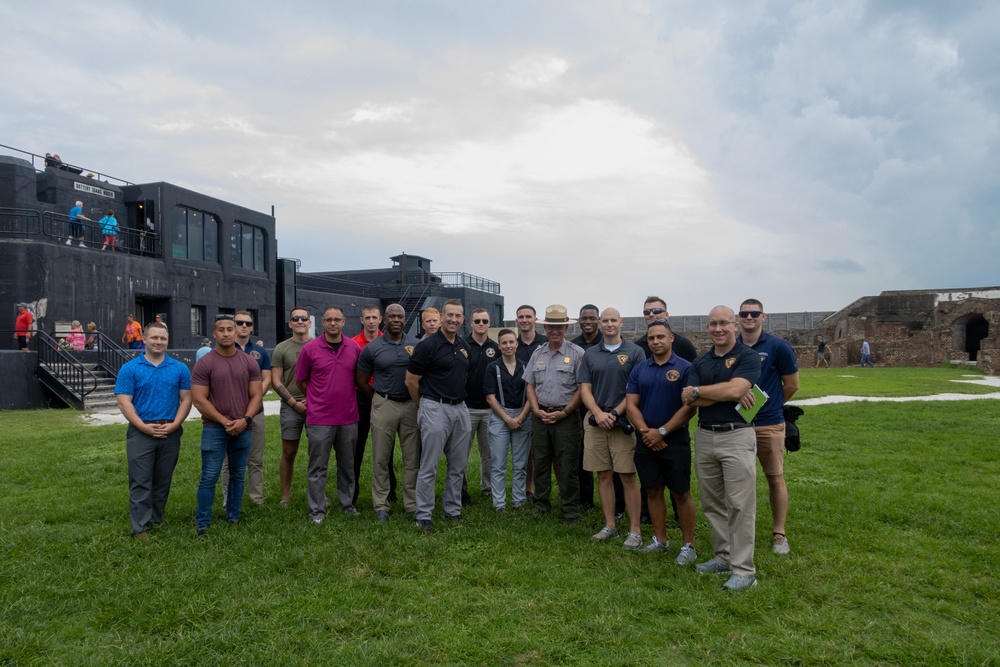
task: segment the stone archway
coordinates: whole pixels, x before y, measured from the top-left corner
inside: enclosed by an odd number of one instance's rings
[[[989,323],[981,313],[973,313],[962,317],[955,321],[953,327],[953,339],[954,345],[953,349],[955,353],[965,352],[969,361],[977,361],[983,340],[989,336]]]

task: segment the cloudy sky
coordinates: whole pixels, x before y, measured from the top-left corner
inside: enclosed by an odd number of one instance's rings
[[[435,271],[464,271],[500,282],[510,318],[517,304],[563,302],[573,311],[588,300],[636,316],[647,293],[664,295],[674,315],[700,314],[753,295],[770,311],[837,310],[857,298],[884,290],[995,286],[1000,245],[1000,2],[826,2],[585,0],[317,1],[27,2],[0,0],[0,142],[36,153],[59,152],[64,160],[135,182],[169,181],[264,212],[276,207],[279,256],[300,258],[306,271],[382,267],[400,251],[430,257]]]

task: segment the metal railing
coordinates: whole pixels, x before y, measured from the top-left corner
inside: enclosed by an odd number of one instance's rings
[[[498,282],[489,280],[481,277],[466,273],[458,272],[436,272],[432,274],[442,279],[441,286],[450,287],[462,287],[492,294],[500,294],[500,285]]]
[[[82,174],[86,172],[88,177],[98,180],[112,180],[125,185],[134,185],[130,181],[106,174],[92,169],[66,163],[60,160],[56,162],[53,158],[35,154],[24,150],[2,144],[0,144],[0,148],[4,148],[26,156],[36,170],[42,171],[47,168],[59,169],[76,174]]]
[[[104,334],[96,331],[97,343],[96,349],[98,356],[98,366],[116,378],[122,366],[134,357],[127,352],[122,348],[112,339]]]
[[[98,378],[71,354],[60,348],[58,341],[43,331],[35,331],[33,337],[34,345],[37,352],[39,379],[64,400],[79,409],[83,408],[85,397],[98,387]]]
[[[38,210],[33,209],[11,208],[0,208],[0,235],[19,236],[17,237],[37,236],[41,229],[41,216]]]
[[[72,224],[82,225],[85,247],[96,247],[103,246],[104,237],[101,224],[97,221],[79,220],[75,223],[71,223],[68,215],[46,211],[41,215],[41,234],[56,242],[72,241],[69,245],[79,245],[78,236],[70,237]],[[160,256],[160,239],[156,233],[119,226],[115,246],[107,249],[128,254],[155,257]]]

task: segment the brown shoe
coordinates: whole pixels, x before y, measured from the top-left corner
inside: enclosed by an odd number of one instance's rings
[[[148,531],[143,531],[135,534],[135,538],[141,540],[147,538],[149,534]]]

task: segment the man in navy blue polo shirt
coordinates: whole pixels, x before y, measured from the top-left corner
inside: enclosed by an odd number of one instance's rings
[[[754,546],[756,511],[756,489],[755,432],[736,409],[740,401],[760,377],[760,359],[754,351],[736,341],[738,326],[735,312],[727,306],[717,306],[710,311],[707,328],[713,348],[696,358],[692,365],[681,399],[685,405],[698,408],[698,428],[695,435],[696,452],[695,467],[699,485],[702,509],[712,528],[713,558],[696,566],[697,571],[704,574],[732,573],[722,589],[732,591],[744,591],[755,585]]]
[[[770,397],[756,415],[753,423],[757,442],[757,457],[760,462],[768,483],[770,504],[773,522],[773,551],[777,554],[788,554],[789,548],[785,526],[788,504],[788,494],[783,472],[785,428],[783,409],[785,402],[791,399],[799,387],[799,376],[795,353],[786,341],[763,330],[766,317],[761,302],[755,299],[747,299],[741,305],[738,313],[741,333],[737,340],[757,352],[761,361],[761,374],[757,385]],[[752,394],[742,400],[744,407],[752,407],[753,401]]]
[[[417,410],[417,418],[421,436],[421,454],[416,486],[416,523],[426,533],[433,532],[432,516],[435,500],[436,474],[442,453],[447,457],[447,470],[442,502],[445,518],[461,519],[461,487],[469,455],[468,441],[472,426],[465,403],[469,358],[468,344],[457,334],[464,321],[464,308],[460,301],[452,299],[444,303],[442,328],[415,346],[406,371],[405,385]]]
[[[648,553],[667,551],[665,488],[669,489],[676,506],[683,542],[675,562],[680,565],[691,564],[697,556],[694,546],[695,506],[690,490],[691,457],[690,434],[686,424],[695,414],[695,409],[683,405],[681,395],[691,364],[672,352],[673,333],[665,318],[649,323],[646,337],[652,356],[633,369],[626,390],[627,414],[638,435],[634,457],[637,471],[647,494],[649,512],[655,535],[653,541],[642,550]]]
[[[129,484],[130,514],[133,534],[140,539],[147,537],[149,528],[163,522],[165,506],[168,498],[174,469],[178,460],[183,423],[192,408],[191,373],[185,365],[165,355],[169,337],[166,324],[152,323],[146,327],[146,351],[122,366],[117,377],[115,393],[119,408],[129,423],[126,438]]]

